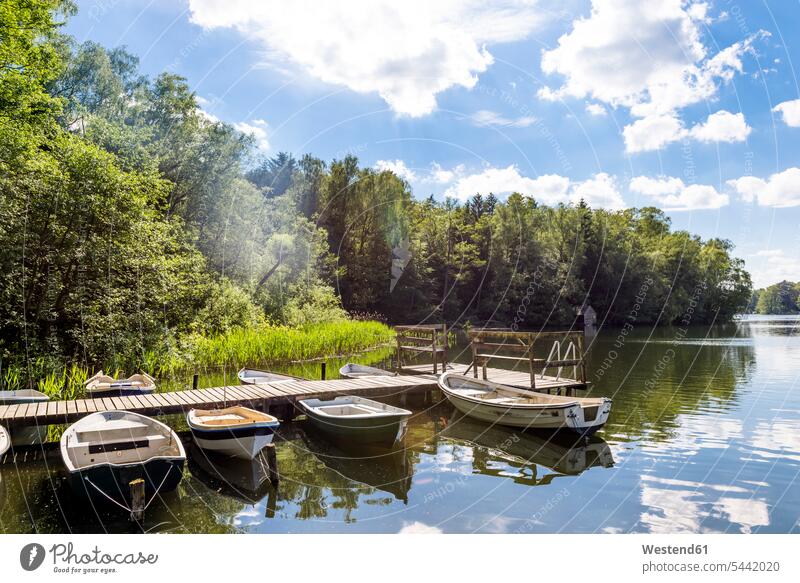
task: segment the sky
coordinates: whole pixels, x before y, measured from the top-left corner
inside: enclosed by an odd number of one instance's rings
[[[166,71],[186,77],[205,113],[254,136],[260,154],[309,153],[326,160],[356,155],[363,165],[392,169],[409,182],[416,197],[454,197],[462,200],[478,192],[504,197],[514,190],[548,204],[584,200],[594,208],[661,207],[678,229],[731,240],[758,288],[785,279],[800,281],[800,88],[793,62],[800,62],[800,13],[797,2],[720,0],[715,2],[669,0],[459,1],[378,0],[323,2],[257,0],[82,0],[65,29],[79,41],[95,41],[107,47],[125,46],[140,58],[142,72],[153,75]]]

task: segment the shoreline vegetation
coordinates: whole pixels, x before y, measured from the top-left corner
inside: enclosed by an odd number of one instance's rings
[[[533,194],[512,193],[502,199],[487,191],[462,201],[412,193],[409,183],[390,170],[362,165],[354,155],[326,161],[307,153],[264,155],[250,136],[202,109],[210,106],[178,75],[165,72],[152,78],[141,73],[138,58],[123,47],[107,48],[91,42],[80,43],[62,32],[63,23],[77,8],[71,0],[8,1],[0,13],[0,250],[0,351],[5,373],[22,375],[22,382],[44,383],[57,393],[70,393],[80,375],[71,367],[163,373],[193,366],[311,359],[385,344],[393,333],[386,324],[428,321],[459,327],[478,322],[529,329],[571,325],[578,307],[590,303],[605,326],[630,325],[633,305],[637,323],[670,325],[691,309],[693,324],[729,320],[744,308],[753,293],[749,276],[729,241],[674,230],[665,212],[652,207],[611,210],[591,207],[585,202],[547,206]]]
[[[800,282],[793,282],[785,280],[764,288],[754,290],[748,309],[749,313],[764,315],[795,315],[800,314]]]
[[[294,328],[264,325],[258,328],[233,329],[225,333],[209,337],[200,336],[189,339],[185,351],[179,354],[146,355],[140,367],[122,368],[111,365],[104,368],[113,376],[134,374],[139,368],[160,378],[190,374],[194,370],[220,369],[230,365],[233,376],[239,367],[247,365],[295,364],[301,365],[322,359],[336,358],[371,351],[380,352],[394,337],[394,331],[384,323],[372,321],[340,320]],[[82,397],[84,383],[95,371],[83,364],[76,363],[60,366],[52,360],[40,357],[25,364],[11,364],[2,369],[1,390],[34,388],[57,400],[69,400]]]

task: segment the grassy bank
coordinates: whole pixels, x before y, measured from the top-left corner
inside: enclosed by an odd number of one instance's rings
[[[342,320],[298,327],[272,326],[232,330],[226,333],[213,336],[193,336],[183,339],[180,348],[168,353],[148,352],[138,360],[124,359],[137,364],[105,363],[100,366],[91,367],[81,363],[66,364],[43,358],[6,365],[2,371],[2,389],[14,390],[32,387],[57,400],[67,400],[82,396],[84,381],[100,367],[112,376],[127,375],[142,370],[158,377],[179,376],[181,372],[197,369],[211,369],[224,366],[232,367],[295,363],[330,357],[349,355],[385,345],[394,338],[394,331],[387,325],[373,321]]]

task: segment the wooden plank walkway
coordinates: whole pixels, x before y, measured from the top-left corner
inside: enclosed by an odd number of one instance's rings
[[[393,377],[383,376],[353,380],[343,379],[284,382],[209,388],[136,396],[89,399],[0,406],[0,424],[8,428],[26,426],[72,423],[88,414],[100,411],[123,409],[150,416],[186,413],[192,407],[205,408],[239,405],[248,405],[265,411],[274,405],[293,405],[298,399],[320,397],[333,397],[340,394],[349,394],[367,396],[386,396],[436,388],[437,376],[430,373],[431,365],[416,365],[404,367],[409,373]],[[487,367],[488,378],[493,381],[514,386],[529,387],[529,373]],[[544,391],[584,387],[581,383],[570,379],[545,377],[541,380],[537,377],[537,390]],[[468,365],[453,363],[448,365],[448,369],[463,373]]]

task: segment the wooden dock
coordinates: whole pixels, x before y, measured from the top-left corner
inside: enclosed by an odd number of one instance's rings
[[[150,416],[186,413],[190,409],[243,405],[266,411],[288,405],[293,406],[298,399],[336,396],[342,394],[380,397],[433,389],[438,376],[430,373],[431,364],[404,366],[402,375],[394,376],[379,376],[357,379],[348,379],[287,381],[254,385],[241,385],[151,394],[147,395],[73,400],[0,406],[0,424],[10,429],[14,427],[72,423],[88,414],[110,410],[126,410]],[[530,387],[528,371],[513,371],[488,367],[488,378],[495,382],[523,387]],[[537,376],[536,390],[546,392],[586,387],[584,383],[572,379]],[[464,373],[469,365],[450,363],[447,370]]]

